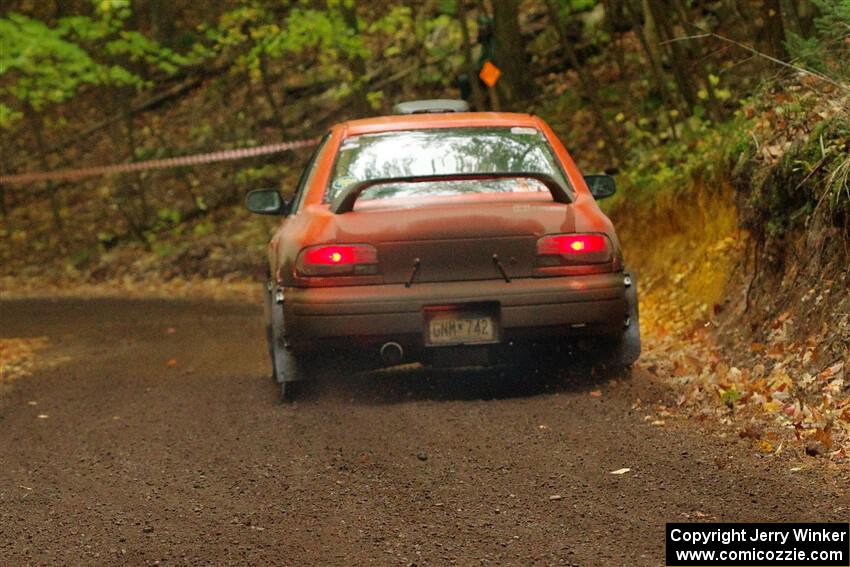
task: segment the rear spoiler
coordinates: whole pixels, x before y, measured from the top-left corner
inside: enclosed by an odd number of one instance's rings
[[[570,194],[556,179],[547,174],[539,172],[483,172],[479,173],[462,173],[380,178],[372,179],[358,182],[346,188],[335,198],[330,207],[330,211],[336,214],[342,214],[352,211],[355,203],[362,192],[373,186],[396,183],[422,183],[446,181],[527,178],[538,180],[548,188],[555,202],[568,204],[572,202]]]

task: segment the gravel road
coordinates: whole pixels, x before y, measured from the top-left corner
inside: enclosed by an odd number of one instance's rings
[[[353,376],[343,367],[337,376],[312,385],[296,406],[281,406],[270,378],[259,307],[249,305],[195,302],[99,300],[0,301],[0,337],[48,336],[52,345],[41,353],[51,365],[0,389],[0,564],[168,565],[229,564],[322,565],[663,565],[664,523],[670,521],[847,521],[850,516],[849,478],[806,460],[804,470],[791,472],[792,462],[759,454],[749,441],[694,421],[652,425],[634,401],[649,405],[670,395],[647,372],[634,371],[630,379],[592,378],[578,370],[561,377],[521,372],[441,372],[412,370]]]

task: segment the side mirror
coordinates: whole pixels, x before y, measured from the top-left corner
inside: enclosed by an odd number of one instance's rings
[[[612,196],[616,191],[616,186],[614,178],[608,175],[587,175],[585,178],[586,183],[591,193],[597,200]]]
[[[246,208],[253,213],[267,215],[286,215],[289,211],[289,204],[283,200],[276,189],[259,189],[251,191],[246,195],[245,202]]]

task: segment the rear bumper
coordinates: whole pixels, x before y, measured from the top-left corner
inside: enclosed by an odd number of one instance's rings
[[[502,280],[420,283],[408,288],[398,284],[323,288],[286,288],[284,308],[288,343],[298,350],[307,350],[328,342],[350,347],[382,343],[390,339],[401,342],[408,348],[423,348],[424,311],[426,307],[487,302],[498,304],[501,342],[535,340],[563,336],[610,334],[622,329],[626,311],[625,289],[622,272],[581,276],[516,279],[509,283]]]

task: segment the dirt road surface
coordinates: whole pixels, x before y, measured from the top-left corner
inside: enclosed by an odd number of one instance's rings
[[[638,397],[648,404],[670,395],[639,370],[628,380],[593,379],[583,374],[530,376],[523,372],[455,372],[413,371],[353,376],[343,367],[337,377],[314,384],[294,407],[281,406],[268,372],[260,309],[249,305],[154,301],[88,300],[0,301],[0,337],[48,336],[52,346],[41,354],[55,364],[5,386],[0,394],[0,564],[151,565],[243,564],[310,565],[663,565],[664,523],[670,521],[847,521],[850,516],[850,494],[847,474],[825,470],[809,460],[801,471],[791,472],[792,462],[758,454],[750,442],[691,421],[652,425],[633,404]]]

